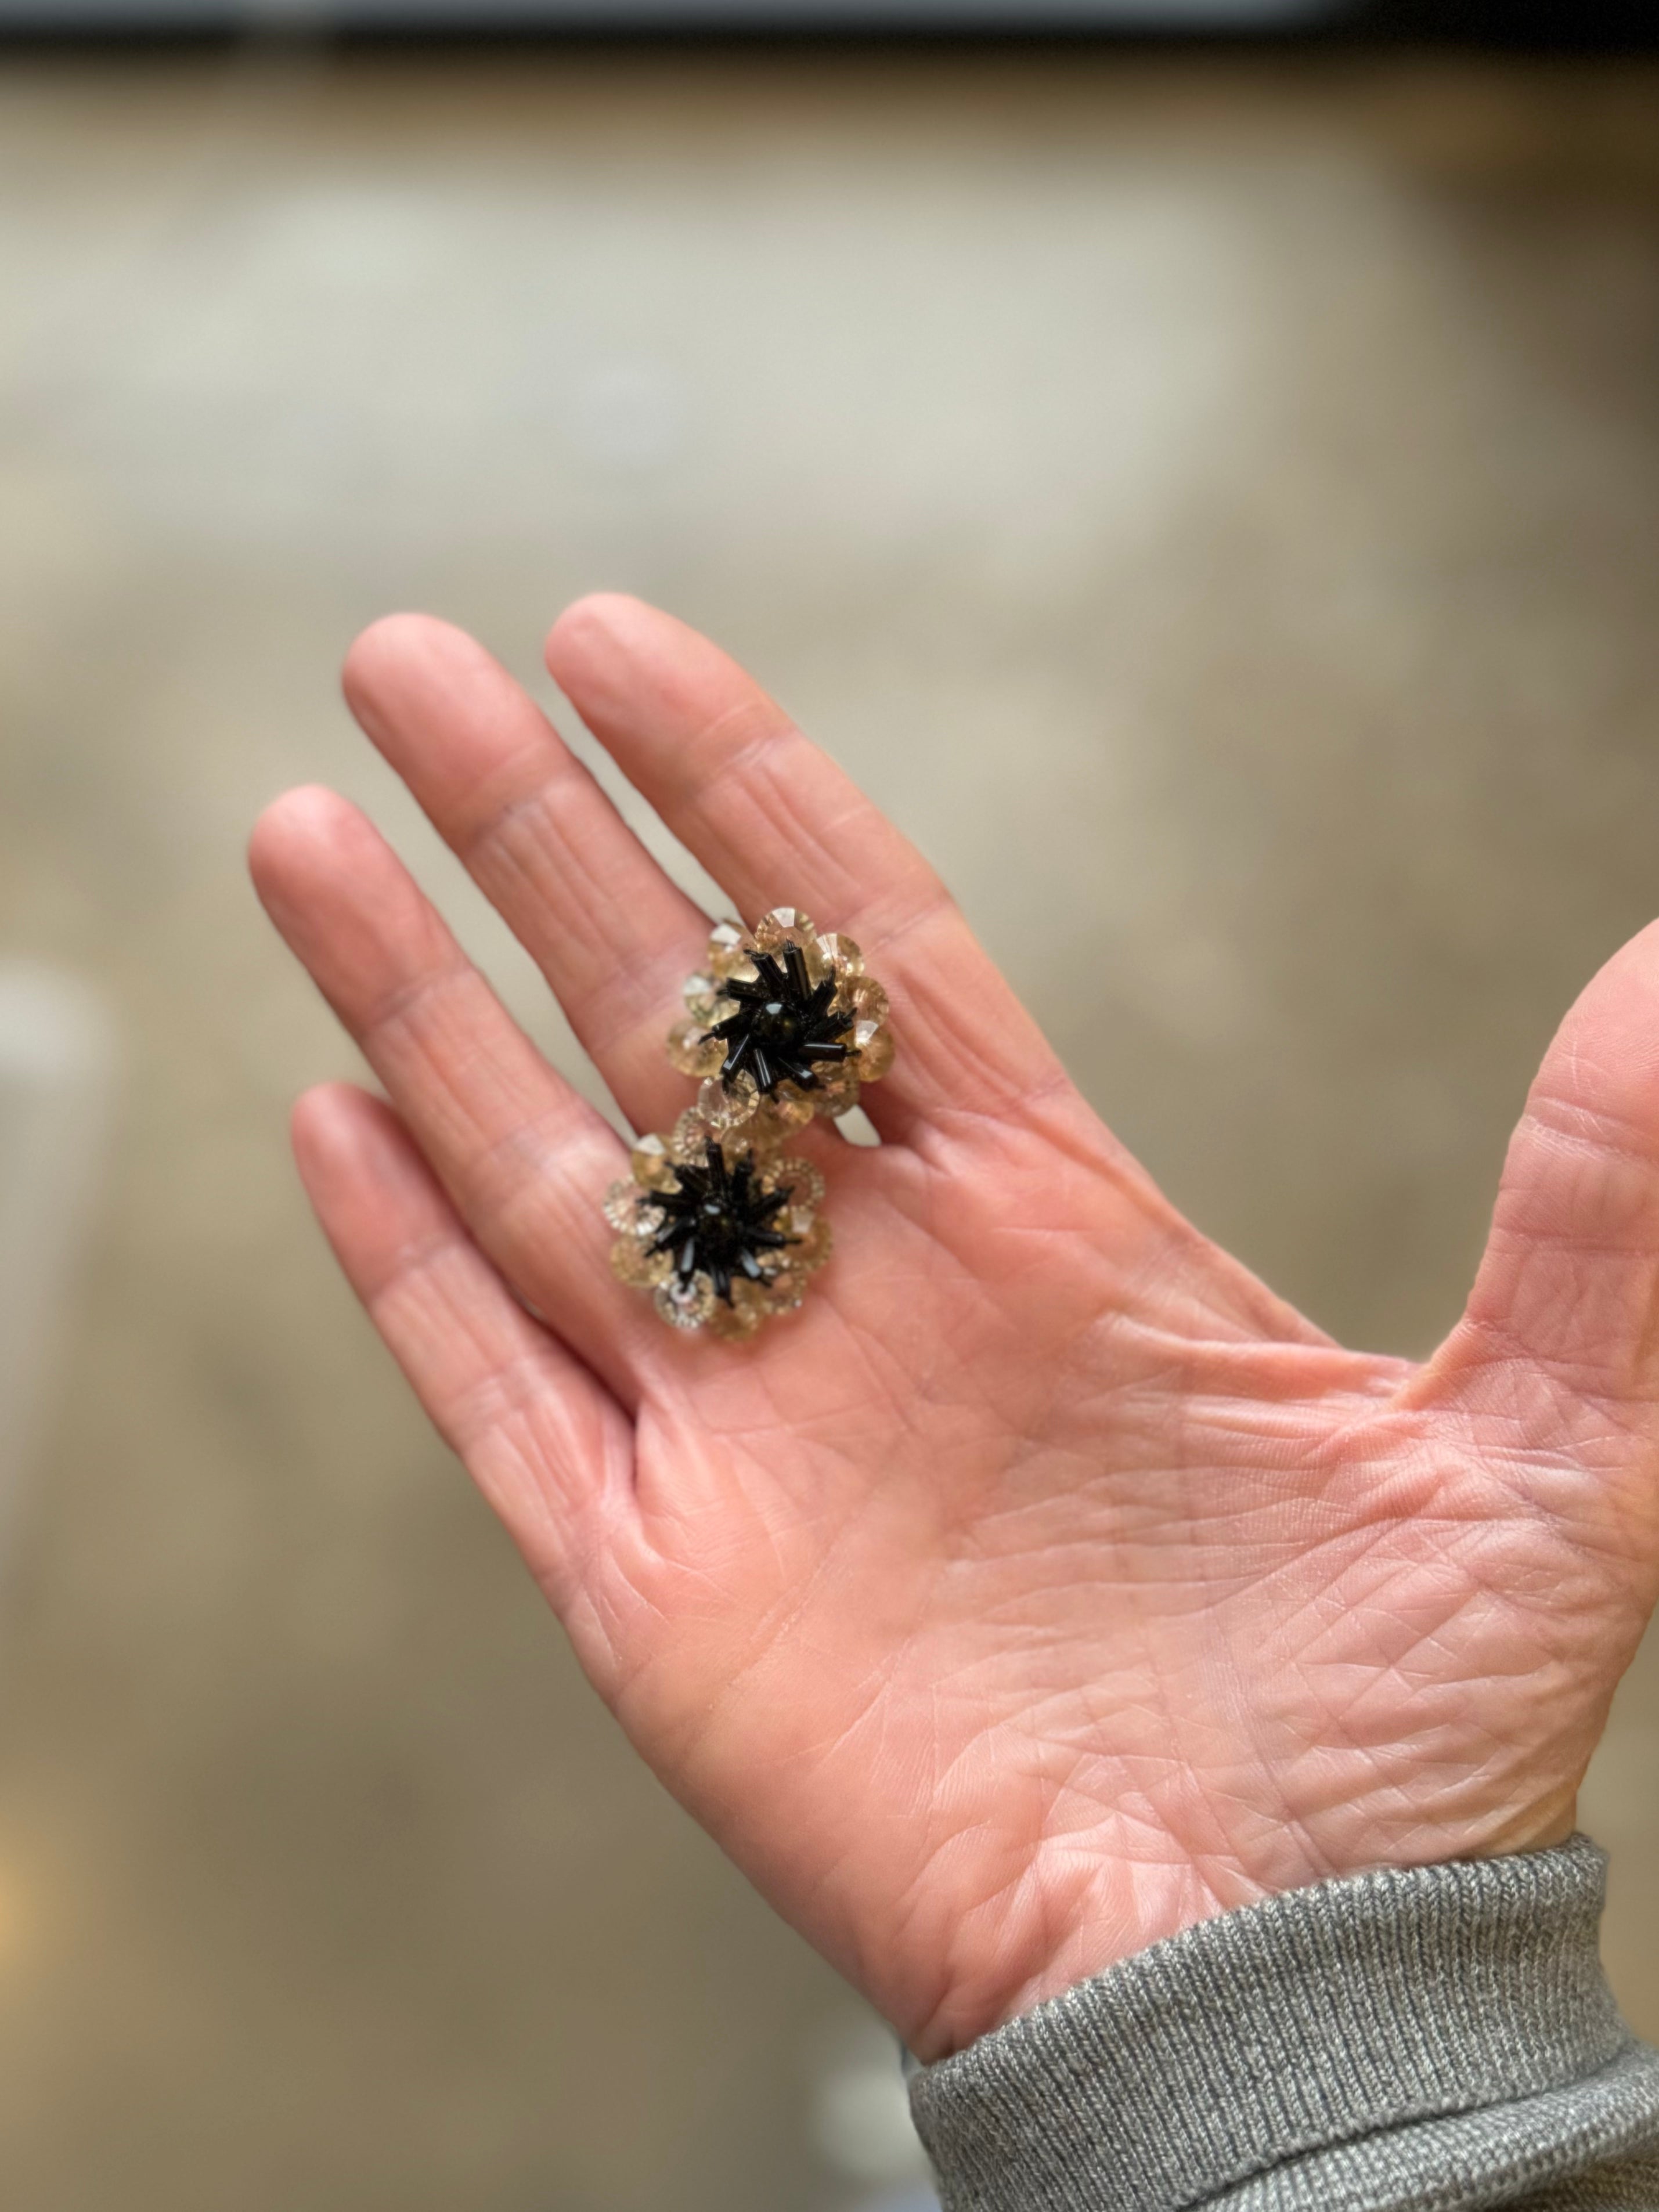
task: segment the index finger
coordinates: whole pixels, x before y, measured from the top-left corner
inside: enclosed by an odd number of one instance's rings
[[[976,940],[938,875],[879,810],[738,665],[708,640],[668,615],[623,595],[599,594],[577,602],[556,623],[546,645],[549,669],[586,723],[670,828],[753,921],[775,903],[802,906],[821,927],[855,938],[892,1000],[899,1057],[870,1108],[883,1126],[961,1111],[1011,1113],[1064,1078],[1053,1050]]]

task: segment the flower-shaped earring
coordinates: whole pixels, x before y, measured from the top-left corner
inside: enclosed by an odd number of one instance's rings
[[[857,1103],[861,1084],[884,1076],[894,1058],[885,992],[865,971],[860,949],[843,935],[820,933],[799,909],[777,908],[750,932],[722,921],[710,938],[707,969],[684,987],[688,1014],[669,1034],[668,1054],[675,1066],[702,1081],[697,1104],[682,1115],[671,1137],[647,1135],[633,1147],[631,1178],[613,1185],[604,1210],[617,1235],[611,1263],[621,1281],[651,1291],[658,1313],[673,1327],[739,1340],[802,1303],[809,1277],[830,1256],[830,1227],[817,1212],[824,1184],[810,1162],[779,1155],[780,1140],[820,1114],[842,1115]]]
[[[894,1057],[886,994],[866,969],[858,946],[843,935],[820,933],[800,910],[781,907],[767,915],[750,933],[729,921],[718,925],[710,939],[707,970],[689,978],[684,993],[689,1014],[669,1034],[669,1057],[684,1073],[702,1079],[698,1106],[711,1126],[725,1130],[748,1127],[762,1141],[773,1141],[820,1114],[839,1115],[858,1103],[860,1085],[885,1074]]]
[[[830,1225],[816,1212],[824,1186],[811,1164],[764,1151],[744,1134],[723,1131],[693,1108],[682,1115],[671,1138],[647,1135],[633,1148],[630,1179],[614,1184],[605,1203],[606,1219],[618,1233],[611,1255],[612,1269],[624,1283],[653,1290],[656,1310],[674,1327],[689,1331],[706,1327],[728,1340],[750,1337],[766,1319],[797,1308],[805,1295],[808,1277],[830,1256]]]

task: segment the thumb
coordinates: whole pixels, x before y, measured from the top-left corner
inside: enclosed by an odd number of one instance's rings
[[[1625,945],[1598,973],[1569,1012],[1547,1054],[1508,1152],[1487,1248],[1463,1319],[1419,1376],[1411,1395],[1495,1423],[1489,1441],[1515,1450],[1630,1467],[1659,1427],[1659,922]]]

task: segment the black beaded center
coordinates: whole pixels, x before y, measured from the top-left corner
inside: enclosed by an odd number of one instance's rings
[[[786,1078],[804,1090],[816,1087],[817,1065],[845,1060],[851,1048],[845,1040],[853,1025],[850,1015],[831,1011],[837,984],[832,976],[813,985],[800,946],[789,943],[782,961],[771,952],[753,955],[757,974],[753,981],[729,980],[721,986],[725,995],[738,1001],[737,1011],[714,1026],[709,1033],[722,1039],[727,1046],[720,1076],[729,1087],[739,1073],[748,1073],[762,1094],[771,1094]]]
[[[745,1157],[729,1170],[718,1143],[707,1146],[703,1164],[678,1165],[678,1190],[653,1192],[652,1201],[667,1217],[653,1241],[653,1250],[674,1252],[676,1276],[686,1285],[698,1271],[708,1274],[715,1294],[730,1304],[734,1277],[739,1273],[756,1282],[766,1279],[760,1255],[785,1248],[796,1240],[771,1225],[792,1194],[789,1188],[764,1193],[755,1186],[753,1163]]]

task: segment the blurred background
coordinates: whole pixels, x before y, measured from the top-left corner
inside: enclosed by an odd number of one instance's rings
[[[259,35],[75,43],[70,9],[0,0],[37,34],[0,47],[0,2160],[13,2212],[911,2212],[927,2202],[889,2039],[640,1770],[584,1686],[504,1539],[415,1411],[325,1257],[286,1159],[288,1101],[354,1060],[245,889],[240,844],[260,804],[294,781],[326,779],[374,811],[560,1064],[580,1065],[538,980],[347,722],[334,672],[356,628],[400,605],[468,623],[545,696],[538,638],[562,603],[594,586],[635,589],[707,629],[753,666],[939,863],[1099,1107],[1198,1220],[1336,1333],[1416,1353],[1456,1315],[1524,1084],[1573,992],[1659,900],[1659,66],[1614,11],[1279,9],[1277,33],[1185,9],[1193,37],[1065,42],[422,41],[338,34],[371,10],[258,3]],[[1608,1962],[1631,2017],[1659,2035],[1659,1644],[1624,1689],[1583,1818],[1616,1852]]]

